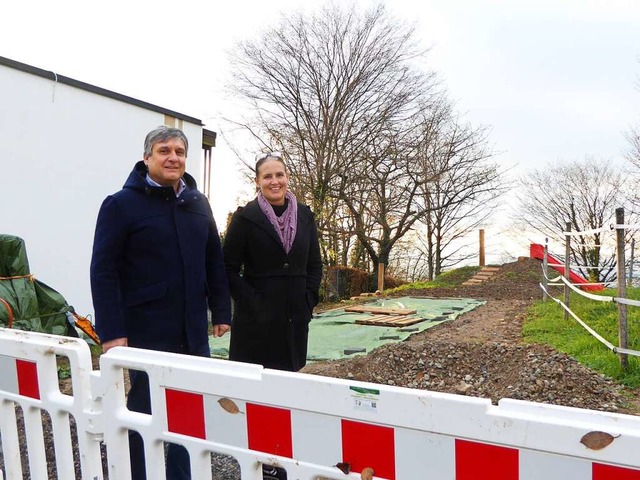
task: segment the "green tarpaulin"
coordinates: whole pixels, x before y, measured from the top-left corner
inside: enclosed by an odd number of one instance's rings
[[[24,330],[70,336],[79,336],[68,320],[67,313],[73,312],[73,307],[69,306],[61,294],[35,278],[30,272],[25,243],[21,238],[12,235],[0,234],[0,301],[0,323],[1,327],[8,327],[12,316],[12,328]]]
[[[368,353],[382,345],[404,340],[413,333],[419,332],[455,318],[461,314],[472,310],[485,302],[480,300],[460,298],[432,298],[403,297],[399,298],[380,299],[364,304],[368,306],[416,310],[415,316],[425,320],[406,327],[388,327],[357,324],[357,320],[371,318],[373,314],[347,312],[342,308],[314,315],[310,325],[307,357],[309,361],[337,359]],[[209,338],[212,356],[220,358],[228,358],[229,334],[219,338]]]

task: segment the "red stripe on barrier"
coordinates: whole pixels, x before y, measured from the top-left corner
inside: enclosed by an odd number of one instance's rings
[[[456,439],[455,444],[455,452],[456,480],[519,480],[519,452],[517,449],[502,447]]]
[[[393,428],[368,424],[342,419],[342,442],[343,462],[351,464],[351,471],[359,472],[368,467],[373,468],[375,476],[391,480],[396,479],[395,462],[395,445]]]
[[[285,457],[293,458],[293,452],[291,428],[291,414],[290,410],[248,403],[246,404],[247,422],[248,444],[249,449]]]
[[[170,432],[189,436],[204,439],[206,438],[205,427],[204,400],[202,395],[183,391],[168,389],[167,387],[165,394],[167,413],[167,425]]]
[[[592,466],[592,480],[640,480],[640,470],[624,468],[601,464],[593,463]]]
[[[35,399],[40,399],[38,377],[37,368],[37,364],[34,362],[24,360],[16,359],[16,363],[18,386],[18,394]]]

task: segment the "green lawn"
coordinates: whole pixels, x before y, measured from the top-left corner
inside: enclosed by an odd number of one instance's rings
[[[629,367],[627,371],[623,371],[620,365],[619,357],[593,336],[572,317],[565,321],[562,307],[551,299],[546,302],[539,302],[531,308],[523,328],[524,342],[547,344],[571,356],[581,363],[632,388],[640,387],[640,358],[629,355]],[[595,301],[572,292],[570,298],[570,307],[573,312],[596,332],[614,345],[618,346],[618,304]],[[640,307],[627,306],[629,349],[640,350]],[[627,297],[640,300],[640,288],[628,289]],[[615,296],[617,291],[605,290],[604,295]]]
[[[400,293],[405,290],[439,288],[452,288],[460,285],[475,275],[479,271],[481,267],[475,266],[468,266],[445,272],[435,278],[434,280],[430,281],[416,282],[403,285],[393,289],[386,290],[385,294]]]

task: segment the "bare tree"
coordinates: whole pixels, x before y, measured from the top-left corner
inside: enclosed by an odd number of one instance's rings
[[[417,68],[417,62],[425,52],[416,47],[414,28],[390,17],[382,5],[360,14],[354,7],[348,8],[331,5],[315,14],[304,15],[299,13],[284,17],[280,25],[271,26],[255,39],[240,43],[232,55],[235,77],[231,88],[236,95],[246,102],[252,114],[249,119],[238,122],[265,145],[286,152],[288,164],[292,174],[292,188],[308,203],[316,214],[319,226],[325,237],[336,229],[335,220],[346,197],[339,192],[346,175],[350,175],[355,163],[369,157],[368,148],[385,133],[388,125],[403,122],[415,113],[418,100],[430,94],[434,76]],[[361,216],[365,214],[358,205],[348,210]],[[330,261],[331,247],[327,245],[325,260]],[[358,230],[358,218],[354,217],[353,222]],[[366,237],[361,227],[360,241]]]
[[[261,144],[286,153],[294,192],[308,203],[316,213],[322,237],[322,247],[326,264],[344,263],[365,264],[364,251],[375,268],[378,263],[388,264],[394,247],[421,220],[428,216],[436,223],[430,237],[435,238],[433,272],[452,262],[443,252],[449,243],[469,230],[488,214],[490,201],[502,190],[495,184],[500,172],[486,161],[493,155],[485,149],[486,133],[452,121],[451,107],[437,88],[434,74],[422,69],[420,63],[425,52],[417,47],[414,28],[387,15],[383,5],[361,13],[353,7],[345,8],[333,4],[314,14],[294,14],[283,18],[281,24],[269,27],[255,39],[239,43],[232,57],[235,75],[232,91],[250,107],[250,118],[236,123],[251,133]]]
[[[423,281],[428,278],[428,263],[424,250],[416,247],[423,241],[421,234],[415,229],[396,244],[393,254],[389,260],[390,269],[394,272],[396,277],[411,282]]]
[[[407,248],[402,240],[414,227],[415,223],[428,213],[420,207],[419,197],[425,178],[419,171],[416,153],[424,118],[428,118],[434,125],[443,120],[440,111],[447,103],[442,95],[430,92],[415,103],[413,112],[404,119],[395,118],[381,126],[377,136],[366,142],[353,158],[349,169],[340,174],[341,181],[333,193],[350,212],[351,220],[348,224],[350,230],[343,232],[355,236],[350,256],[352,266],[361,267],[368,263],[362,255],[366,253],[376,272],[378,263],[389,265],[394,247],[402,243],[402,251]]]
[[[640,129],[635,128],[628,132],[626,136],[629,143],[630,148],[626,155],[626,157],[639,172],[640,170]]]
[[[490,217],[495,211],[497,200],[512,187],[506,178],[505,171],[493,160],[494,154],[487,146],[487,128],[474,128],[453,118],[446,122],[441,122],[437,129],[433,129],[431,122],[428,123],[428,134],[423,141],[422,154],[420,158],[424,181],[421,185],[423,207],[428,213],[421,221],[425,226],[426,234],[420,243],[424,248],[429,267],[429,279],[433,279],[445,269],[450,268],[468,259],[472,256],[464,239]]]
[[[628,141],[629,145],[629,150],[626,155],[627,160],[632,164],[635,169],[635,173],[638,174],[640,171],[640,127],[629,129],[631,130],[626,133],[626,137]],[[640,77],[638,77],[636,85],[640,92]]]
[[[631,166],[629,174],[631,179],[635,182],[635,186],[631,188],[632,194],[630,197],[630,203],[636,211],[640,205],[640,195],[638,192],[640,185],[640,128],[635,128],[626,133],[626,137],[629,144],[629,149],[626,153],[625,157],[629,162]]]
[[[629,196],[628,187],[628,177],[618,168],[609,162],[600,161],[594,158],[587,158],[583,161],[574,161],[559,165],[550,165],[530,173],[521,179],[521,187],[519,191],[519,207],[521,221],[544,236],[564,240],[560,234],[566,229],[566,223],[570,223],[572,231],[586,231],[598,229],[612,223],[616,208],[627,205]],[[615,279],[615,250],[610,243],[608,248],[606,242],[613,236],[600,232],[576,236],[572,242],[572,256],[575,263],[593,268],[582,269],[580,273],[591,280],[600,282]],[[634,217],[631,211],[629,221]]]

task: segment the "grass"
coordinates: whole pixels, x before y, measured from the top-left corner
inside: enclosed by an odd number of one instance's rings
[[[71,377],[71,370],[70,363],[68,358],[64,356],[57,356],[57,373],[59,379],[66,379]]]
[[[631,388],[640,387],[640,358],[628,355],[629,367],[625,372],[621,367],[619,357],[593,336],[572,317],[565,321],[563,308],[551,299],[546,302],[540,302],[533,306],[528,313],[528,317],[523,327],[524,342],[547,344],[571,356],[581,363]],[[592,300],[572,292],[570,298],[570,309],[584,322],[613,345],[618,345],[618,304]],[[628,340],[628,349],[640,350],[640,307],[627,306]],[[628,289],[627,297],[640,300],[640,288]],[[612,290],[605,290],[604,295],[615,296],[616,292]]]
[[[385,290],[384,294],[400,293],[406,290],[440,288],[452,288],[460,285],[475,275],[480,269],[480,267],[474,266],[470,266],[466,267],[463,267],[443,273],[431,281],[423,281],[406,284],[389,290]]]

